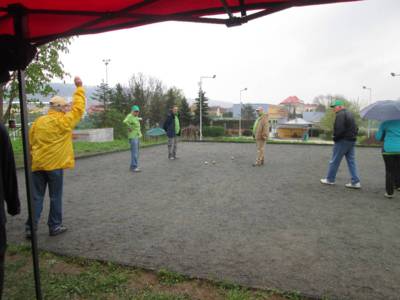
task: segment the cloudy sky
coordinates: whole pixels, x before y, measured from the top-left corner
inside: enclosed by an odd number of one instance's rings
[[[72,74],[80,74],[87,85],[98,85],[105,77],[105,67],[101,60],[109,57],[109,85],[121,83],[126,85],[132,74],[140,72],[161,79],[166,86],[175,86],[181,89],[188,98],[194,98],[198,90],[199,77],[216,74],[216,79],[203,80],[203,88],[211,99],[229,102],[239,102],[239,91],[246,86],[249,90],[243,93],[243,102],[278,103],[290,95],[295,95],[309,103],[318,94],[341,94],[353,100],[368,101],[370,91],[361,89],[364,85],[371,88],[373,100],[386,99],[396,99],[400,97],[400,77],[389,76],[391,72],[400,73],[400,0],[366,0],[360,2],[323,5],[294,8],[276,13],[234,28],[227,28],[221,25],[211,25],[171,22],[102,34],[78,37],[74,40],[68,55],[63,56],[64,67]]]

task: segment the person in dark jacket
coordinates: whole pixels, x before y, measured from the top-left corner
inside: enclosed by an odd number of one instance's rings
[[[5,226],[6,222],[6,218],[4,202],[7,202],[7,210],[10,215],[14,216],[20,213],[20,204],[18,192],[16,169],[15,164],[11,142],[9,138],[8,133],[4,125],[0,123],[0,199],[0,271],[0,300],[3,291],[4,269],[4,262],[6,247],[6,230]]]
[[[355,146],[358,129],[354,117],[351,112],[347,111],[344,106],[344,102],[340,100],[335,100],[331,106],[334,110],[336,114],[333,135],[334,144],[332,158],[330,162],[327,177],[320,180],[321,184],[334,185],[335,183],[336,175],[342,159],[345,155],[347,162],[349,171],[351,175],[351,182],[345,185],[348,188],[361,189],[361,184],[358,175],[355,157]]]
[[[179,107],[176,106],[172,107],[170,112],[167,117],[165,122],[163,128],[166,132],[168,137],[168,157],[170,160],[174,160],[178,157],[176,157],[177,148],[178,136],[180,136],[181,129],[180,128],[180,124],[178,112],[178,108]]]

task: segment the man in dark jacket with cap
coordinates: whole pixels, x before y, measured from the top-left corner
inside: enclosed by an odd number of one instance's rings
[[[4,269],[4,261],[6,246],[6,231],[5,226],[6,222],[6,218],[4,202],[7,202],[7,210],[10,215],[16,215],[20,213],[20,203],[18,193],[16,170],[12,147],[7,131],[3,124],[0,123],[0,199],[0,271],[0,300],[3,291]]]
[[[176,159],[177,145],[177,140],[181,130],[180,127],[180,123],[178,113],[178,108],[177,106],[173,106],[165,121],[163,128],[166,132],[168,137],[168,157],[171,161]]]
[[[358,129],[354,118],[351,112],[347,111],[344,106],[344,102],[340,100],[335,100],[331,105],[336,114],[333,135],[334,145],[332,157],[329,166],[327,177],[320,180],[321,184],[334,185],[335,183],[336,175],[342,159],[345,155],[347,162],[349,171],[351,175],[351,182],[344,185],[348,188],[360,189],[361,187],[360,180],[358,176],[355,158],[355,146]]]

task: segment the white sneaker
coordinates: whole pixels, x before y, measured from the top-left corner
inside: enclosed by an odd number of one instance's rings
[[[384,196],[385,197],[390,199],[394,197],[394,195],[390,195],[387,193],[385,193]]]
[[[137,173],[141,172],[141,169],[140,168],[136,168],[132,170],[134,171],[133,172]]]
[[[345,184],[345,187],[355,189],[360,189],[361,187],[361,185],[359,181],[358,183],[352,184],[354,183],[349,183]]]
[[[325,178],[321,179],[320,180],[321,184],[330,185],[335,185],[335,182],[331,182],[329,181]]]
[[[171,160],[175,160],[175,158],[173,157],[168,158]]]

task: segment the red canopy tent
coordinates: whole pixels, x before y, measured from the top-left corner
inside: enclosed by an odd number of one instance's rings
[[[33,211],[31,199],[31,175],[27,120],[27,110],[25,96],[24,70],[35,55],[35,46],[41,45],[61,37],[66,37],[75,35],[90,34],[145,25],[165,21],[179,21],[220,24],[230,27],[240,25],[249,21],[290,7],[341,2],[359,1],[357,0],[111,0],[89,0],[83,1],[68,0],[0,0],[0,83],[6,81],[9,71],[18,70],[22,130],[23,138],[25,171],[28,207],[29,217]],[[36,294],[37,299],[42,299],[40,287],[40,281],[35,230],[31,230],[32,234],[32,252],[35,272]]]
[[[134,27],[164,21],[184,21],[205,23],[224,24],[228,26],[240,25],[249,21],[290,7],[339,2],[346,2],[355,0],[196,0],[119,0],[107,1],[89,0],[85,1],[71,0],[5,0],[0,2],[0,34],[16,34],[13,20],[16,15],[21,14],[27,17],[26,32],[25,38],[37,45],[61,37],[82,34],[96,33],[119,29]],[[227,14],[227,18],[216,18],[214,15]]]

